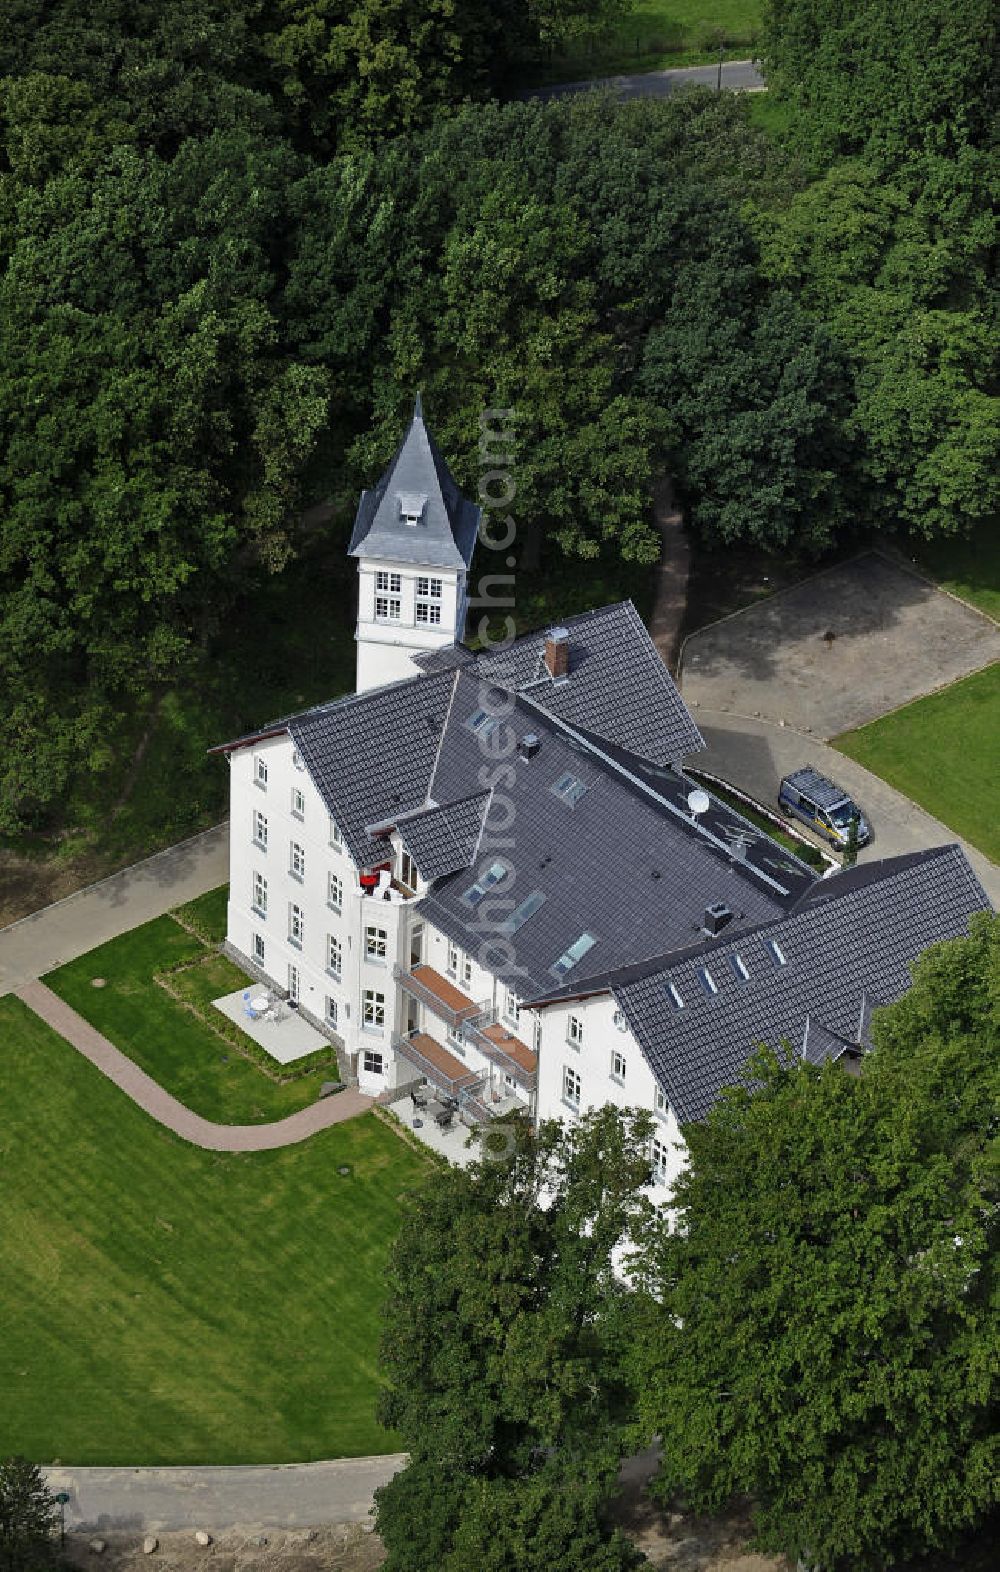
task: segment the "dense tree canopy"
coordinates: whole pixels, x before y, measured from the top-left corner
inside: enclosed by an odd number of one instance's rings
[[[728,1091],[704,1124],[686,1130],[691,1162],[677,1189],[678,1227],[650,1234],[644,1254],[651,1289],[636,1338],[645,1413],[663,1438],[662,1489],[681,1490],[697,1509],[712,1511],[736,1493],[755,1498],[762,1542],[832,1571],[888,1565],[900,1555],[925,1551],[979,1520],[997,1500],[998,1465],[996,1368],[1000,1335],[996,1273],[1000,1195],[1000,919],[981,917],[969,937],[935,947],[917,962],[911,992],[873,1018],[874,1049],[857,1078],[832,1063],[821,1072],[771,1054],[760,1061],[760,1089]]]

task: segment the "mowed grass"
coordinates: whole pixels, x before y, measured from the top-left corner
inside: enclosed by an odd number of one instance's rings
[[[759,39],[762,11],[762,0],[638,0],[628,15],[610,26],[570,40],[563,49],[555,51],[549,63],[532,78],[543,81],[581,79],[686,65],[718,58],[720,45],[728,58],[749,58]]]
[[[374,1415],[380,1306],[389,1246],[399,1223],[401,1194],[421,1183],[429,1170],[424,1160],[370,1113],[281,1151],[241,1155],[204,1153],[163,1130],[15,998],[0,999],[0,1143],[4,1180],[0,1193],[0,1393],[0,1454],[21,1453],[38,1461],[110,1465],[287,1462],[398,1451],[398,1438],[379,1427]]]
[[[833,741],[834,746],[910,797],[993,860],[1000,860],[1000,666],[996,664]]]
[[[969,535],[926,542],[915,547],[917,564],[946,589],[1000,621],[1000,531],[992,519]]]
[[[213,999],[247,986],[245,975],[166,915],[134,929],[45,976],[46,984],[181,1102],[206,1118],[225,1123],[250,1123],[280,1119],[316,1100],[322,1081],[337,1078],[332,1048],[329,1064],[279,1085],[154,981],[154,974],[185,961],[202,958],[196,969],[175,974],[170,981],[211,1019]],[[216,891],[204,898],[206,922],[212,921],[218,901]],[[106,980],[103,988],[93,987],[94,977]]]

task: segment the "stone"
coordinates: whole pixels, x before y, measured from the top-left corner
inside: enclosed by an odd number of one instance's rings
[[[158,1548],[158,1539],[154,1536],[148,1536],[143,1540],[142,1551],[143,1555],[149,1555],[155,1552]]]
[[[195,1541],[199,1546],[206,1547],[212,1543],[212,1537],[207,1531],[198,1529],[195,1533]]]
[[[92,987],[99,989],[106,987],[106,979],[100,977],[96,977],[90,980]]]
[[[106,1548],[106,1540],[99,1538],[94,1538],[89,1541],[89,1550],[95,1554],[102,1554]]]

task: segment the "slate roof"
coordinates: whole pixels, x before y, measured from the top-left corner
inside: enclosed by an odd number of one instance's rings
[[[582,614],[563,623],[569,633],[569,671],[567,679],[553,680],[544,663],[545,630],[523,635],[505,649],[479,655],[477,664],[482,675],[503,687],[525,693],[548,714],[605,739],[654,764],[679,763],[684,757],[706,746],[631,600]]]
[[[490,798],[489,792],[481,792],[473,796],[426,810],[397,824],[399,837],[425,879],[434,880],[472,865],[479,843],[485,814]]]
[[[831,1037],[853,1044],[866,1040],[871,1009],[899,998],[909,985],[909,967],[927,946],[966,932],[970,916],[990,904],[960,847],[953,845],[859,866],[811,885],[785,916],[742,933],[730,931],[614,982],[611,989],[658,1081],[682,1121],[704,1117],[722,1086],[745,1080],[747,1058],[761,1041],[776,1046],[785,1039],[801,1052],[807,1014]],[[719,991],[710,993],[698,975],[706,965]],[[684,1006],[676,1009],[668,995],[668,983],[676,987]],[[775,940],[786,961],[780,966],[767,943]],[[750,975],[743,980],[734,965],[738,954]]]
[[[394,457],[374,488],[362,493],[349,546],[349,555],[374,557],[394,562],[446,568],[469,568],[477,539],[481,510],[462,495],[424,421],[419,395],[410,425]],[[403,522],[404,505],[420,506],[420,521],[414,526]]]

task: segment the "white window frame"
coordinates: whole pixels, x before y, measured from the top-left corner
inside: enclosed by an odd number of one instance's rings
[[[363,1071],[368,1074],[384,1075],[384,1055],[378,1050],[366,1048],[363,1053]]]
[[[376,570],[376,590],[381,593],[396,595],[401,595],[402,574],[385,570]]]
[[[305,879],[305,850],[299,842],[291,841],[289,848],[289,871],[292,876],[301,881]]]
[[[267,878],[258,870],[254,870],[252,884],[252,910],[266,919],[268,906],[268,899]]]
[[[288,995],[290,1000],[299,1003],[301,996],[301,976],[299,966],[294,963],[288,963]]]
[[[399,881],[404,888],[416,892],[418,881],[418,871],[415,863],[409,852],[402,851],[400,856]]]
[[[418,576],[416,580],[416,593],[418,597],[435,600],[441,600],[443,596],[443,580],[438,578],[422,576]]]
[[[567,1020],[566,1041],[576,1049],[582,1048],[584,1037],[584,1023],[581,1017],[571,1014]]]
[[[288,909],[288,942],[299,949],[303,947],[304,931],[304,913],[302,907],[294,902],[289,902]]]
[[[504,985],[503,1018],[515,1027],[519,1025],[522,1002],[520,997],[512,987]]]
[[[458,946],[450,938],[447,942],[446,965],[446,975],[457,978],[459,966],[461,958],[461,952]]]
[[[564,1065],[562,1083],[562,1101],[573,1110],[578,1112],[580,1108],[582,1091],[582,1083],[580,1073],[574,1066]]]
[[[440,626],[442,622],[442,606],[438,603],[418,600],[415,605],[415,619],[417,623],[429,626]]]
[[[268,843],[268,820],[266,815],[259,810],[254,810],[253,817],[253,843],[260,849],[266,851]]]
[[[327,1024],[335,1029],[338,1027],[339,1007],[337,999],[327,994],[325,1002],[325,1019]]]
[[[265,956],[265,946],[264,935],[257,933],[253,933],[253,958],[256,964],[263,965]]]
[[[330,846],[338,848],[342,847],[343,843],[343,838],[341,830],[331,815],[329,818],[329,842]]]
[[[664,1186],[668,1183],[669,1145],[655,1136],[650,1143],[650,1160],[653,1171],[653,1182]]]
[[[293,816],[300,820],[304,820],[305,812],[305,795],[301,788],[292,785],[291,792],[291,812]]]
[[[668,1119],[671,1113],[669,1101],[666,1095],[660,1087],[656,1087],[654,1094],[654,1112],[659,1118]]]
[[[446,1031],[446,1035],[449,1046],[464,1059],[466,1051],[466,1044],[463,1036],[461,1026],[449,1025]]]
[[[393,623],[401,621],[401,601],[398,597],[376,596],[375,603],[375,620],[379,622]]]
[[[365,926],[364,940],[366,961],[378,964],[385,964],[387,957],[388,934],[386,929],[370,924]]]
[[[342,912],[343,906],[343,881],[340,876],[332,872],[328,872],[327,899],[328,907],[338,913]]]
[[[371,989],[364,989],[362,996],[362,1013],[363,1029],[366,1031],[383,1033],[385,1025],[385,994],[377,990]]]
[[[339,982],[342,978],[343,962],[343,948],[341,940],[335,935],[328,933],[327,938],[326,971]]]
[[[258,755],[255,759],[255,769],[254,774],[255,784],[262,790],[266,791],[268,783],[268,765],[266,759]]]
[[[626,1074],[627,1062],[624,1054],[620,1049],[616,1048],[611,1050],[611,1064],[610,1075],[613,1080],[620,1084],[624,1084]]]
[[[464,988],[471,988],[472,984],[473,970],[473,964],[471,956],[466,952],[462,952],[461,963],[461,976]]]

